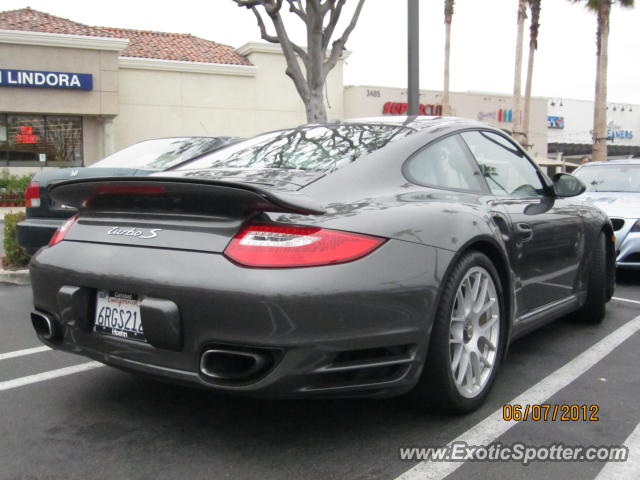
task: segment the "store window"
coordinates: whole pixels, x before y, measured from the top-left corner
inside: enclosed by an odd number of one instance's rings
[[[28,165],[69,166],[82,165],[83,161],[82,146],[82,118],[71,116],[20,115],[0,114],[0,165],[24,166]]]

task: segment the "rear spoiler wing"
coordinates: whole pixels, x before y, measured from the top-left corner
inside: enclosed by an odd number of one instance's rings
[[[251,184],[231,181],[176,177],[103,177],[66,180],[49,185],[48,190],[51,199],[58,203],[84,211],[145,211],[192,213],[196,214],[245,213],[260,211],[307,214],[324,214],[325,210],[323,206],[307,196],[296,192],[287,192],[272,190]]]

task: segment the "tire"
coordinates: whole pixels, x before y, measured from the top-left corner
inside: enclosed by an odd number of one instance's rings
[[[413,392],[414,399],[422,403],[426,402],[438,409],[455,413],[463,413],[477,409],[484,401],[493,383],[502,356],[505,327],[504,317],[505,313],[502,289],[496,268],[487,256],[477,251],[470,251],[458,260],[444,283],[431,334],[427,356],[421,377]],[[470,311],[468,307],[469,297],[472,303]],[[481,311],[488,307],[480,316],[476,311]],[[471,380],[466,369],[471,369]]]
[[[608,282],[607,255],[605,232],[600,232],[592,255],[590,259],[590,267],[587,282],[587,296],[585,304],[574,314],[575,318],[584,323],[595,324],[601,323],[605,315],[605,311],[609,289]]]

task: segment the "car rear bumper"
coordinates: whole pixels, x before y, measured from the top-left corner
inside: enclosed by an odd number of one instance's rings
[[[42,247],[47,245],[55,231],[68,219],[64,218],[28,218],[17,224],[16,229],[17,239],[19,244],[29,255],[33,255]]]
[[[59,329],[58,340],[42,340],[52,347],[83,355],[115,367],[215,389],[267,396],[346,395],[391,395],[406,392],[416,383],[424,361],[439,285],[454,253],[417,244],[391,240],[369,256],[354,262],[332,266],[292,269],[250,269],[237,266],[219,254],[94,244],[66,241],[40,251],[32,260],[30,269],[36,311],[50,315]],[[92,331],[96,290],[115,290],[143,295],[157,311],[146,316],[142,310],[142,322],[149,344],[99,334]],[[265,354],[271,359],[269,365],[257,378],[228,381],[207,377],[200,369],[202,353],[213,349]]]

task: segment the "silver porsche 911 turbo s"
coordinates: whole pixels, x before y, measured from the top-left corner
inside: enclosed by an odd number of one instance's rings
[[[48,187],[51,198],[79,210],[33,258],[30,267],[34,300],[33,325],[42,341],[53,348],[76,353],[122,369],[222,391],[274,397],[337,396],[390,396],[410,392],[436,407],[461,412],[477,408],[486,397],[511,341],[531,330],[568,313],[589,322],[600,322],[613,292],[615,256],[612,225],[601,210],[571,198],[584,192],[584,184],[571,175],[559,174],[549,181],[520,147],[499,130],[479,122],[444,117],[390,117],[304,126],[264,134],[209,154],[183,168],[146,177],[70,180]]]

